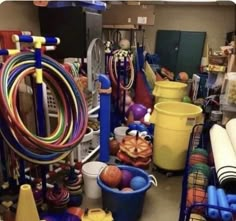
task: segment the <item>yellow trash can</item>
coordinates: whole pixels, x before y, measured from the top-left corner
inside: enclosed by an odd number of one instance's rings
[[[165,101],[177,101],[181,102],[183,97],[187,94],[187,84],[178,82],[164,81],[159,81],[155,83],[155,87],[153,91],[153,95],[155,96],[155,103],[157,103]]]
[[[160,168],[172,171],[176,171],[184,169],[185,162],[188,145],[191,132],[193,127],[198,121],[201,116],[202,109],[198,106],[186,103],[178,102],[162,102],[154,105],[154,110],[149,121],[155,125],[154,134],[154,139],[153,160],[154,164]]]

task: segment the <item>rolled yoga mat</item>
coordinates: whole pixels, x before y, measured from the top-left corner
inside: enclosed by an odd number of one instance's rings
[[[220,126],[215,124],[211,129],[210,131],[210,135],[212,147],[214,158],[216,171],[219,182],[224,189],[225,189],[227,193],[233,193],[235,192],[236,178],[236,156],[229,136],[227,132],[224,128]]]
[[[235,134],[236,128],[236,119],[233,119],[229,121],[226,125],[226,130],[229,137],[232,145],[235,152],[236,154],[236,138],[235,140],[236,136],[235,138],[236,132]]]

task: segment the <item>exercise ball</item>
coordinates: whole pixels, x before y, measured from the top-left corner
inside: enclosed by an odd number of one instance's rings
[[[117,166],[109,165],[110,166],[106,166],[102,171],[100,175],[100,179],[107,185],[114,188],[118,186],[120,182],[122,177],[122,173],[120,169]]]
[[[146,180],[142,177],[140,176],[135,176],[135,177],[131,179],[130,183],[130,187],[134,190],[137,190],[142,188],[146,186],[147,184]]]

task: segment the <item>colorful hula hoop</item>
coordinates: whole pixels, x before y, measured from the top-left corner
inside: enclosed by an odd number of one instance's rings
[[[78,145],[82,139],[87,127],[87,106],[83,94],[79,89],[70,74],[67,73],[62,66],[50,57],[43,55],[42,58],[42,64],[44,81],[54,94],[58,105],[58,124],[56,128],[52,133],[45,137],[40,137],[28,130],[22,121],[17,108],[17,97],[19,85],[26,76],[32,76],[35,72],[35,64],[34,53],[28,52],[23,52],[9,58],[3,66],[1,70],[0,83],[0,123],[1,133],[8,144],[18,155],[28,161],[39,164],[50,164],[62,159],[68,155],[74,147]]]

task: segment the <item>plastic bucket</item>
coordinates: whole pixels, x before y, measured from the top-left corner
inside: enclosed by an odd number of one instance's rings
[[[82,166],[82,172],[84,183],[84,189],[85,195],[89,198],[93,199],[97,199],[101,197],[101,190],[97,184],[97,178],[101,171],[105,166],[108,166],[105,163],[96,161],[92,161],[87,163]]]
[[[183,97],[187,94],[186,88],[187,90],[187,84],[178,82],[164,81],[160,81],[155,83],[155,87],[153,91],[153,95],[155,96],[155,103],[157,103],[165,101],[172,101],[181,102]]]
[[[131,172],[134,176],[139,176],[143,177],[146,181],[146,185],[142,188],[138,190],[136,190],[132,192],[122,192],[118,190],[113,189],[107,186],[101,181],[99,177],[97,179],[98,185],[101,187],[102,191],[102,196],[103,208],[111,211],[113,215],[114,220],[117,221],[136,221],[141,217],[145,198],[146,191],[151,187],[151,183],[152,183],[156,186],[157,185],[156,180],[152,180],[153,176],[148,174],[144,171],[140,169],[134,167],[122,165],[117,166],[122,170],[127,170]]]
[[[154,110],[151,116],[150,121],[151,123],[155,124],[154,135],[153,160],[154,164],[159,167],[163,169],[168,170],[175,171],[184,169],[185,161],[190,135],[193,127],[200,119],[202,109],[198,106],[186,103],[178,102],[162,102],[154,105]]]
[[[122,126],[118,127],[117,126],[114,130],[114,134],[116,139],[119,143],[121,143],[123,139],[126,135],[126,131],[128,130],[128,127]]]

